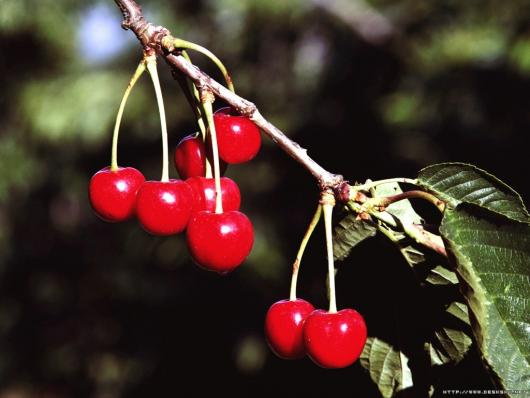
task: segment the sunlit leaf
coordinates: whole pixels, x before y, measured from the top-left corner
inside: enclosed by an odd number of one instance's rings
[[[448,210],[443,220],[441,231],[447,243],[448,249],[455,255],[458,276],[471,313],[473,332],[484,359],[507,390],[530,390],[530,313],[528,309],[530,305],[530,225],[521,223],[469,204],[463,204],[454,209]]]
[[[442,266],[438,265],[432,269],[426,279],[426,281],[434,285],[442,285],[457,284],[458,280],[456,274],[452,271]]]
[[[371,378],[378,387],[381,394],[384,398],[389,398],[398,392],[413,386],[412,372],[408,365],[409,359],[401,352],[379,338],[370,337],[367,341],[360,358],[360,362],[363,367],[368,370]]]
[[[434,330],[434,337],[428,345],[432,364],[437,365],[442,365],[451,362],[456,363],[463,359],[470,347],[472,342],[467,325],[469,325],[469,319],[467,311],[467,306],[463,303],[455,301],[451,303],[442,316],[444,318],[441,323],[445,325]],[[457,328],[449,326],[455,324],[455,319],[465,323],[465,328],[461,327]]]
[[[419,173],[418,181],[425,189],[431,192],[441,199],[449,203],[452,207],[456,207],[461,202],[474,204],[504,215],[517,221],[530,222],[530,216],[525,208],[521,198],[518,193],[494,176],[472,165],[461,163],[444,163],[423,168]]]

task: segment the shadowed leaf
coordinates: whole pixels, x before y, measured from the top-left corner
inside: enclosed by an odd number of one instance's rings
[[[355,214],[349,213],[335,226],[333,233],[333,245],[334,259],[340,261],[348,257],[352,248],[364,240],[371,237],[375,236],[377,230],[375,227],[361,220],[357,220]]]

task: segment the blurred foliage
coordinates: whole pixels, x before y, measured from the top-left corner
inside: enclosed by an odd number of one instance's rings
[[[265,346],[262,330],[264,313],[272,302],[287,297],[291,263],[317,200],[317,189],[310,175],[267,140],[259,157],[249,164],[230,168],[227,175],[237,180],[243,194],[243,207],[256,227],[256,246],[245,266],[223,278],[200,271],[190,261],[182,237],[156,238],[146,235],[133,221],[118,225],[104,224],[92,214],[85,194],[90,175],[110,162],[110,135],[121,94],[142,53],[131,33],[120,30],[121,16],[113,1],[49,0],[0,0],[0,305],[0,397],[131,397],[164,396],[191,390],[196,397],[213,392],[258,396],[279,393],[310,396],[324,390],[329,397],[352,389],[366,396],[377,396],[377,389],[358,365],[334,373],[320,369],[308,361],[286,362],[275,358]],[[505,180],[526,198],[530,197],[525,141],[530,125],[530,2],[523,0],[492,1],[346,0],[312,1],[142,0],[145,15],[154,23],[166,25],[174,34],[206,46],[219,55],[229,67],[239,93],[258,104],[261,112],[307,149],[312,156],[330,170],[342,173],[351,180],[415,175],[418,169],[440,160],[472,162]],[[374,291],[403,295],[403,302],[411,305],[411,323],[425,311],[409,270],[392,246],[377,238],[358,246],[337,275],[339,307],[355,307],[365,315],[371,332],[384,339],[384,318],[391,310],[374,301]],[[159,178],[160,140],[155,98],[146,78],[135,88],[122,125],[119,163],[139,167],[149,179]],[[301,270],[300,295],[321,307],[325,305],[325,263],[323,238],[317,234],[310,244]],[[189,106],[163,63],[160,67],[172,143],[196,129]],[[473,353],[454,369],[441,368],[425,378],[435,378],[437,387],[471,387],[489,385]],[[385,40],[371,41],[362,32],[377,32],[381,20],[392,28]],[[201,55],[192,55],[195,62],[218,79],[220,74]],[[198,385],[187,376],[198,374],[208,380]],[[423,357],[411,357],[410,366],[418,366]]]

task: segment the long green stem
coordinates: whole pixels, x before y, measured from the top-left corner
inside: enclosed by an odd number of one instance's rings
[[[323,197],[322,204],[324,216],[325,230],[328,265],[329,294],[329,313],[336,313],[337,311],[335,287],[335,274],[332,239],[332,213],[334,205],[334,199],[332,194],[329,194],[329,199]]]
[[[208,152],[208,143],[207,139],[208,137],[207,132],[209,128],[209,121],[207,115],[207,111],[204,104],[199,99],[199,105],[200,109],[198,108],[200,114],[203,116],[198,120],[199,126],[203,125],[202,135],[202,139],[204,143],[205,147],[205,178],[212,178],[213,174],[211,162],[207,154]],[[213,110],[210,110],[210,114],[211,112],[213,118]],[[195,91],[197,91],[196,87],[193,85]],[[213,127],[213,121],[212,124]]]
[[[212,106],[213,94],[209,93],[204,94],[206,95],[201,95],[201,101],[203,105],[204,113],[206,117],[211,140],[212,144],[212,148],[214,168],[215,190],[216,194],[216,198],[215,213],[219,214],[223,213],[222,198],[222,194],[220,180],[220,173],[219,156],[218,149],[216,132],[213,117],[213,111]]]
[[[162,135],[162,163],[162,173],[161,182],[169,182],[169,171],[168,148],[168,138],[166,120],[165,111],[162,93],[157,71],[156,58],[155,56],[146,57],[147,68],[151,76],[156,95],[160,118]]]
[[[235,92],[235,89],[231,77],[228,72],[224,65],[217,56],[207,49],[197,44],[178,38],[174,38],[172,43],[175,48],[188,49],[196,51],[201,53],[209,58],[218,68],[221,72],[230,91]]]
[[[111,156],[111,171],[116,171],[118,167],[117,153],[119,130],[124,110],[126,104],[131,91],[140,76],[142,75],[146,68],[143,58],[130,80],[122,98],[117,115],[113,133],[112,145]]]
[[[193,104],[190,103],[196,115],[197,121],[204,141],[206,138],[206,128],[201,111],[201,103],[200,99],[199,92],[194,84],[188,79],[186,80],[188,86],[188,90],[192,92],[193,99],[192,97]],[[182,55],[188,62],[192,63],[191,59],[186,51],[182,51]]]
[[[200,102],[198,97],[198,93],[195,86],[193,84],[188,78],[181,74],[176,73],[175,78],[178,82],[181,88],[184,93],[187,100],[197,120],[198,126],[200,130],[202,137],[205,137],[206,134],[205,127],[200,108]]]
[[[398,241],[398,240],[392,233],[389,229],[378,223],[377,225],[377,229],[382,233],[390,240],[394,243],[397,243]]]
[[[317,224],[320,219],[322,211],[322,206],[319,204],[306,231],[296,256],[293,266],[291,282],[290,291],[290,300],[295,302],[296,298],[297,281],[299,269],[301,263],[302,257],[308,242]]]
[[[202,135],[202,139],[206,146],[207,141],[206,126],[204,118],[205,118],[205,113],[204,106],[201,101],[199,92],[196,86],[191,81],[187,79],[188,89],[193,92],[193,97],[194,105],[192,105],[196,116],[198,125],[200,129]],[[212,166],[210,161],[206,155],[205,160],[205,178],[212,178]],[[186,51],[182,51],[182,55],[191,65],[192,63],[191,59]]]

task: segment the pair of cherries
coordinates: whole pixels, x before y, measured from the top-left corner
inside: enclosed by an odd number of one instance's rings
[[[110,222],[118,222],[126,220],[136,215],[142,227],[153,235],[166,236],[186,231],[188,247],[193,258],[203,268],[221,273],[229,272],[239,266],[249,254],[253,244],[253,228],[250,221],[239,209],[241,199],[239,189],[234,181],[224,177],[220,179],[222,196],[223,212],[215,213],[215,179],[204,177],[205,169],[197,166],[206,164],[206,152],[201,139],[197,137],[186,137],[177,147],[175,161],[180,176],[187,180],[146,181],[141,172],[131,167],[105,168],[97,172],[92,178],[89,185],[89,199],[94,210],[104,220]],[[259,150],[261,142],[259,130],[255,124],[247,118],[234,114],[228,107],[215,112],[214,118],[220,155],[226,163],[240,163],[252,159]]]
[[[265,332],[268,343],[275,354],[284,359],[299,359],[307,355],[318,365],[325,368],[344,368],[355,362],[361,354],[367,338],[367,329],[363,317],[356,311],[352,309],[346,309],[336,312],[329,312],[322,310],[316,310],[311,303],[301,299],[283,300],[274,303],[268,310],[265,322]]]

